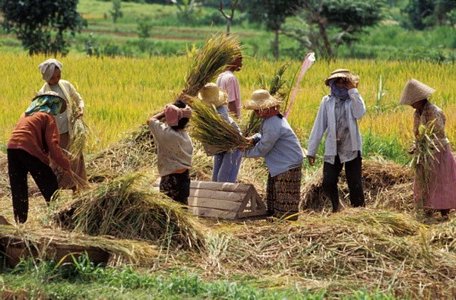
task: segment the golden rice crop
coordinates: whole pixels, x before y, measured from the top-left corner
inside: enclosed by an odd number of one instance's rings
[[[86,102],[84,120],[91,129],[91,134],[87,143],[86,152],[94,153],[117,141],[124,133],[143,124],[152,112],[175,99],[176,94],[180,93],[186,72],[192,61],[186,57],[153,57],[145,59],[119,58],[97,58],[71,54],[60,59],[64,65],[62,76],[74,84]],[[456,86],[452,81],[456,72],[456,64],[436,64],[428,62],[351,60],[321,61],[317,60],[306,74],[289,118],[290,124],[299,132],[303,145],[309,134],[322,97],[330,92],[324,84],[324,80],[331,71],[337,68],[346,67],[360,75],[359,90],[366,103],[368,111],[366,115],[360,122],[361,132],[369,130],[376,136],[394,139],[401,143],[405,149],[413,138],[412,133],[413,108],[397,106],[402,90],[407,80],[413,77],[431,86],[437,90],[433,96],[433,102],[442,108],[447,117],[446,131],[451,142],[456,141]],[[4,67],[0,69],[2,84],[0,88],[0,100],[7,108],[2,113],[0,120],[0,147],[4,149],[10,134],[20,115],[26,108],[30,100],[43,83],[37,65],[48,57],[40,56],[30,57],[24,54],[0,53],[0,61]],[[245,56],[243,69],[236,73],[240,83],[242,100],[247,99],[255,88],[259,74],[263,73],[271,76],[279,66],[286,62],[290,65],[289,70],[298,70],[300,61],[284,61],[274,62]],[[378,86],[381,75],[383,82],[383,96],[377,102]],[[243,111],[244,118],[248,115],[248,111]],[[374,109],[377,104],[381,109]]]

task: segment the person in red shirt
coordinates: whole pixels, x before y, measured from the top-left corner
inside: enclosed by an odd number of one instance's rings
[[[54,116],[62,111],[65,102],[56,92],[45,92],[36,96],[25,112],[20,118],[12,134],[7,146],[8,170],[11,188],[14,217],[17,223],[26,223],[28,215],[28,193],[27,174],[30,173],[41,192],[47,203],[50,201],[53,194],[58,188],[57,178],[49,165],[51,160],[65,171],[71,174],[69,161],[64,154],[62,149],[59,145],[59,135]]]

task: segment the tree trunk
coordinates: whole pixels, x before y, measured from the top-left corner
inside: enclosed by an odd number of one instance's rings
[[[232,19],[227,19],[227,23],[226,32],[227,35],[230,35],[230,30],[232,23]]]
[[[333,58],[333,53],[326,29],[326,27],[320,22],[318,23],[320,35],[323,40],[323,44],[325,56],[326,56],[329,58]]]
[[[273,43],[273,55],[276,60],[280,59],[279,58],[279,37],[280,29],[277,29],[274,31],[275,35]]]

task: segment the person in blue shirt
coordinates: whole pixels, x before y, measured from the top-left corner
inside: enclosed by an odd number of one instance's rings
[[[303,152],[299,140],[287,121],[282,115],[279,110],[281,102],[269,94],[267,90],[260,89],[253,92],[252,97],[245,106],[246,109],[252,109],[259,117],[263,119],[260,132],[249,138],[254,145],[251,149],[245,150],[244,156],[252,158],[259,157],[264,157],[269,172],[267,186],[267,209],[270,216],[292,220],[296,220],[298,216],[300,197],[301,178],[302,176],[301,171],[303,160]]]

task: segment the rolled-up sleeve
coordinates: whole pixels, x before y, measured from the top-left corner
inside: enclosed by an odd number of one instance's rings
[[[348,91],[349,96],[352,101],[351,107],[352,113],[355,119],[357,119],[357,120],[362,118],[366,111],[365,103],[364,103],[363,99],[359,93],[358,89],[354,88],[349,90]]]
[[[327,115],[325,102],[326,98],[323,98],[318,111],[310,136],[308,144],[307,156],[314,157],[316,154],[318,147],[325,132],[327,128]]]

